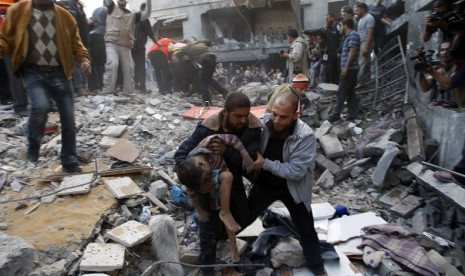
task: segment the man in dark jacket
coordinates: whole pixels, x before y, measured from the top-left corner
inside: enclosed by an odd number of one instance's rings
[[[259,119],[250,113],[251,104],[249,98],[243,93],[236,92],[228,95],[226,99],[224,109],[220,112],[209,117],[199,124],[189,138],[183,142],[176,152],[174,157],[177,165],[184,161],[191,150],[195,148],[201,140],[210,135],[221,133],[235,134],[241,140],[250,156],[255,159],[257,153],[262,124]],[[231,194],[231,204],[230,208],[233,216],[243,229],[248,221],[248,213],[247,200],[242,178],[242,158],[239,152],[230,146],[226,146],[221,140],[215,140],[210,146],[213,153],[221,155],[225,161],[234,178]],[[216,253],[216,246],[219,239],[226,238],[224,229],[224,225],[220,219],[217,210],[211,210],[209,203],[208,195],[205,197],[200,196],[202,207],[209,212],[209,222],[199,222],[199,234],[201,251],[200,254],[200,264],[211,264],[215,263]],[[204,275],[214,275],[213,269],[204,269]]]

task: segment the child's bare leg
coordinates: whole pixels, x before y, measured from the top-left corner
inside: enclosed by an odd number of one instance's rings
[[[232,180],[233,178],[231,172],[222,172],[220,178],[221,183],[220,186],[220,201],[221,209],[219,213],[220,218],[223,222],[228,230],[234,233],[241,229],[240,225],[236,222],[231,213],[230,208],[230,197],[232,185]]]
[[[229,231],[231,230],[226,229],[227,234],[231,251],[231,256],[232,260],[234,263],[238,263],[240,260],[240,256],[237,245],[236,240],[236,236],[235,232]]]

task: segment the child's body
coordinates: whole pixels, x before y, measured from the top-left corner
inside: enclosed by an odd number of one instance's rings
[[[243,168],[250,172],[253,167],[253,161],[248,154],[243,145],[237,136],[230,134],[216,134],[207,137],[199,143],[199,145],[189,153],[188,158],[179,166],[177,171],[178,177],[181,183],[190,189],[193,206],[197,212],[199,221],[204,222],[208,221],[208,212],[202,208],[199,199],[199,193],[208,193],[210,198],[210,204],[212,209],[219,210],[219,216],[225,225],[231,247],[233,260],[239,262],[239,253],[237,247],[235,233],[240,230],[240,226],[233,217],[230,210],[230,197],[233,180],[233,175],[228,170],[225,162],[221,156],[213,153],[208,146],[214,138],[221,139],[227,145],[232,146],[241,153],[243,161]]]

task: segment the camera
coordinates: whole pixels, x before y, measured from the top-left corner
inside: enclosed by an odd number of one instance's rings
[[[428,68],[434,64],[436,64],[432,61],[432,57],[435,51],[431,50],[425,51],[424,48],[418,48],[417,50],[418,54],[417,55],[410,58],[413,62],[414,60],[418,61],[414,64],[414,68],[415,72],[426,72],[427,68]]]
[[[431,22],[435,22],[439,20],[440,18],[441,20],[441,17],[439,13],[437,12],[433,12],[430,16],[430,20]]]
[[[465,28],[465,18],[458,13],[454,11],[448,13],[443,16],[444,21],[446,21],[448,25],[448,30],[452,33],[457,33],[463,31]]]

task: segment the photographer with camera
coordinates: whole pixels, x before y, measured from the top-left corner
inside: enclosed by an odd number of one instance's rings
[[[449,41],[453,38],[453,34],[449,31],[448,24],[447,20],[444,20],[444,17],[452,12],[452,5],[450,0],[436,0],[433,5],[433,13],[425,17],[425,24],[426,26],[422,37],[424,42],[428,42],[431,38],[432,34],[439,30],[442,32],[442,41]]]
[[[462,109],[465,108],[465,80],[463,76],[465,67],[463,60],[453,58],[451,54],[451,42],[443,42],[440,46],[440,54],[441,64],[435,67],[434,67],[428,62],[420,62],[415,65],[415,70],[419,72],[419,80],[422,91],[427,93],[431,88],[436,89],[439,97],[434,105],[439,105],[448,108],[458,107]],[[432,79],[428,80],[425,75],[425,73],[430,75]]]

